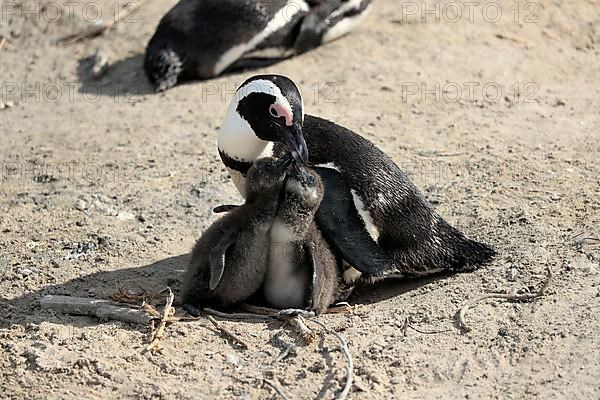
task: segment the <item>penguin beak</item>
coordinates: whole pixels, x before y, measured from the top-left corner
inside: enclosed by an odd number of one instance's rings
[[[294,160],[290,154],[288,153],[287,153],[281,157],[277,162],[276,160],[275,166],[276,170],[281,174],[281,179],[285,178],[285,173]]]
[[[299,123],[295,123],[290,126],[285,126],[279,133],[282,141],[290,152],[297,164],[307,165],[309,156],[308,150],[302,131],[302,125]]]

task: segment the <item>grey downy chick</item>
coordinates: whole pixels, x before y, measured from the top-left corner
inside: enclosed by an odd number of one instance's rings
[[[324,189],[320,177],[314,170],[295,166],[289,172],[284,187],[283,198],[280,203],[270,231],[271,245],[267,271],[263,290],[266,300],[271,306],[279,308],[307,308],[319,313],[323,312],[339,298],[341,287],[341,262],[331,250],[314,222],[314,217],[323,197]]]
[[[290,160],[279,160],[272,158],[258,159],[248,171],[246,182],[247,200],[243,205],[233,209],[207,229],[194,246],[190,263],[182,284],[181,303],[189,309],[201,306],[225,307],[244,301],[260,289],[266,274],[270,240],[269,232],[277,210],[286,170]]]

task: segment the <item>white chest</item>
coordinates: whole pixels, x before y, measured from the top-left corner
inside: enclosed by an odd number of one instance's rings
[[[280,308],[300,308],[304,307],[305,296],[310,276],[308,269],[303,264],[303,260],[299,255],[298,246],[301,246],[292,230],[280,220],[275,219],[270,232],[271,243],[267,274],[264,286],[264,293],[267,300],[272,306]]]
[[[227,169],[236,188],[241,195],[245,198],[246,198],[246,179],[244,175],[238,171],[235,170],[230,168],[227,168]]]

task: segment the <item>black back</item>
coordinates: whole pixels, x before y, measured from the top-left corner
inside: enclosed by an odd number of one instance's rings
[[[469,239],[437,215],[406,175],[387,155],[368,140],[350,130],[318,117],[306,115],[303,127],[303,132],[309,149],[310,163],[317,164],[333,162],[340,171],[340,176],[346,182],[338,185],[338,190],[345,185],[356,191],[362,199],[380,233],[378,245],[394,262],[393,269],[386,272],[399,271],[407,275],[423,275],[432,270],[467,270],[490,260],[495,252],[487,246]],[[334,248],[339,248],[336,243],[343,243],[336,233],[325,228],[323,233]],[[274,150],[281,154],[286,150],[278,143]],[[321,207],[325,207],[330,196],[326,195]],[[326,185],[326,192],[331,188],[335,186]],[[352,262],[343,254],[347,261]],[[362,235],[368,234],[365,230]]]
[[[147,47],[145,63],[146,72],[152,81],[162,78],[163,71],[157,70],[164,67],[164,61],[160,59],[167,51],[179,58],[182,65],[178,80],[212,77],[215,64],[225,52],[236,45],[248,42],[266,27],[268,23],[279,10],[287,4],[287,0],[182,0],[173,7],[161,20]],[[280,41],[285,36],[285,32],[277,32],[273,35],[281,35]],[[299,20],[302,16],[302,12],[296,17],[291,17]],[[290,30],[293,28],[288,26],[283,28]]]

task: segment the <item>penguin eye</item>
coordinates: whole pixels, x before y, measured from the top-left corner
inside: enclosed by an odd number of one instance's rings
[[[278,111],[274,105],[271,105],[269,108],[269,112],[271,116],[278,118],[279,116]]]

